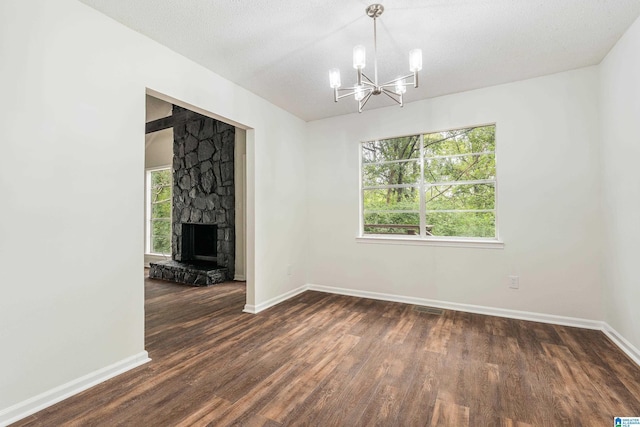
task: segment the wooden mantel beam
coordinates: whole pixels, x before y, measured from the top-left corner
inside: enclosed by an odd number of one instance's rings
[[[147,134],[174,127],[175,126],[185,124],[195,119],[203,118],[203,116],[199,114],[189,110],[186,110],[175,113],[170,116],[165,117],[152,121],[146,123],[145,135]]]

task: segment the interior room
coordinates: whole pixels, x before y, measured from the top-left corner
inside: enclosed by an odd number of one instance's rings
[[[640,154],[636,125],[640,117],[640,3],[634,0],[480,1],[403,0],[378,6],[360,2],[199,2],[75,0],[6,0],[0,3],[0,122],[5,131],[0,158],[0,254],[2,293],[0,308],[0,425],[84,424],[239,425],[609,425],[615,417],[640,417],[640,291],[636,271],[640,200],[635,163]],[[153,273],[155,264],[195,261],[217,263],[187,284],[172,270]],[[188,243],[195,223],[216,237],[189,250],[196,258],[175,252]],[[183,122],[148,133],[148,124],[187,117]],[[43,254],[25,256],[36,246]]]

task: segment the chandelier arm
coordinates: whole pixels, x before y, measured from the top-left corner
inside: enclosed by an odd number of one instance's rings
[[[336,98],[339,100],[346,97],[353,95],[356,92],[350,92],[352,93],[342,94],[344,95],[340,95]]]
[[[358,88],[358,86],[351,86],[353,87],[337,88],[337,91],[343,92],[346,91],[352,91],[348,94],[347,95],[355,93],[355,89],[356,91]],[[362,89],[366,91],[372,90],[371,88],[367,87]]]
[[[357,112],[361,113],[363,108],[371,97],[373,93],[373,91],[370,91],[363,99],[359,101],[359,111]]]
[[[340,95],[339,95],[335,98],[338,100],[346,97],[351,96],[355,94],[355,90],[354,90],[347,93]]]
[[[407,79],[411,77],[415,77],[415,73],[411,73],[413,74],[404,75],[406,76],[396,78],[385,83],[380,86],[383,87],[388,87],[395,86],[395,84],[399,81]],[[414,81],[407,81],[404,86],[406,86],[414,84]]]
[[[382,89],[382,93],[383,93],[393,100],[398,104],[402,106],[403,105],[402,100],[402,95],[392,91],[390,91],[386,89]]]
[[[339,100],[346,97],[351,96],[355,94],[355,92],[351,92],[346,94],[340,95],[336,98]]]
[[[365,73],[360,74],[366,79],[366,81],[362,80],[361,83],[368,83],[372,85],[375,85],[375,82],[368,77]]]
[[[356,92],[356,87],[352,87],[348,88],[340,88],[336,89],[335,94],[335,98],[336,102],[340,99],[354,95]],[[372,94],[373,90],[372,88],[366,88],[362,90],[368,94],[365,96],[369,96]],[[338,91],[349,91],[346,93],[338,95]]]

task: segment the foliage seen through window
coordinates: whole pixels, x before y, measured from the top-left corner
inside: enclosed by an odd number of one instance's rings
[[[172,198],[172,176],[171,169],[161,169],[148,172],[149,183],[148,187],[150,203],[149,210],[149,246],[148,250],[150,253],[167,254],[171,254],[171,220]]]
[[[364,234],[396,234],[444,237],[496,238],[495,209],[496,169],[495,162],[495,124],[455,130],[366,142],[362,143],[362,174]]]

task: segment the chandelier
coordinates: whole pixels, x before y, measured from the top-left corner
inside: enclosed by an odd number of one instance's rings
[[[334,91],[334,101],[353,95],[358,103],[358,112],[362,112],[362,110],[372,95],[384,94],[393,100],[402,107],[404,94],[408,85],[413,85],[416,89],[418,85],[418,73],[422,68],[422,49],[414,49],[409,52],[409,69],[411,74],[396,78],[382,84],[378,84],[377,53],[377,42],[376,19],[384,12],[384,7],[380,4],[372,4],[366,8],[366,14],[373,19],[374,37],[374,76],[373,80],[363,73],[366,63],[366,54],[365,47],[361,45],[355,46],[353,50],[353,66],[357,72],[357,82],[355,86],[345,88],[341,88],[340,69],[334,68],[329,71],[330,86]]]

